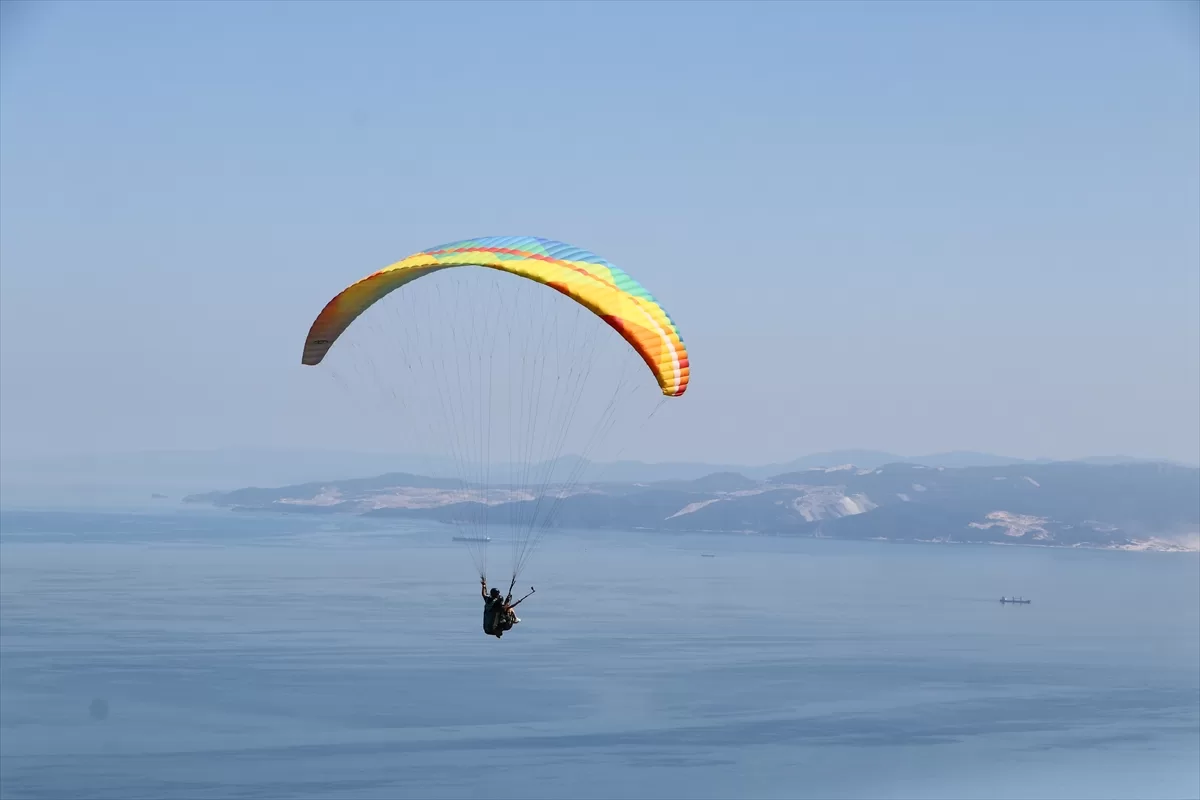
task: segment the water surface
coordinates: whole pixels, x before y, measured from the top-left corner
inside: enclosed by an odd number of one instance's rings
[[[3,798],[479,798],[900,798],[1200,797],[1200,561],[1193,555],[841,542],[777,538],[571,531],[547,537],[517,588],[537,585],[516,630],[499,641],[482,635],[478,581],[467,553],[441,525],[382,526],[358,520],[164,510],[140,513],[7,511],[0,514],[0,791]],[[1032,597],[1030,606],[1000,606],[1001,593]],[[493,547],[497,573],[507,566],[507,551]]]

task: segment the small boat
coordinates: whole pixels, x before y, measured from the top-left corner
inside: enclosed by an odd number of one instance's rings
[[[484,536],[479,537],[463,536],[454,536],[451,540],[458,542],[471,542],[482,543],[491,542],[490,537]]]
[[[703,553],[702,552],[701,557],[708,558],[715,558],[715,554]]]
[[[1031,600],[1015,597],[1002,597],[999,601],[1003,604],[1030,604]]]

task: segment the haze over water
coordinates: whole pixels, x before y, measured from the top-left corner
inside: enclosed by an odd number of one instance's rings
[[[558,484],[527,468],[558,456],[743,470],[756,481],[817,452],[992,453],[1024,459],[1130,456],[1200,465],[1200,4],[1193,2],[557,3],[173,3],[3,0],[0,16],[0,800],[258,798],[1200,798],[1200,556],[640,532],[553,531],[516,587],[538,586],[505,639],[485,638],[473,561],[446,527],[340,516],[227,513],[171,504],[165,496],[449,467],[492,497],[499,461],[525,486]],[[655,298],[686,345],[690,388],[668,402],[604,310],[584,307],[538,283],[467,268],[429,274],[366,310],[318,368],[299,363],[312,320],[343,287],[416,251],[493,234],[558,239],[612,261]],[[992,476],[1040,493],[1027,509],[971,482],[928,515],[903,484],[887,490],[912,516],[873,497],[852,536],[952,534],[959,523],[1001,538],[1111,534],[1113,541],[1198,535],[1190,472],[1166,480],[1053,487],[1021,472]],[[766,491],[742,510],[688,499],[624,526],[693,525],[708,510],[741,529],[749,516],[791,532],[822,518],[805,501],[780,521]],[[858,511],[857,492],[820,483],[824,507]],[[625,404],[625,390],[648,392],[650,415]],[[1025,595],[1032,605],[1001,606],[1000,595]],[[493,580],[509,565],[499,546]]]
[[[3,798],[261,798],[956,797],[1200,797],[1200,582],[1196,555],[836,542],[807,539],[573,531],[547,536],[517,590],[536,585],[517,628],[500,641],[482,635],[477,580],[450,527],[164,509],[152,513],[5,511],[0,518],[0,787]],[[1030,596],[1032,606],[1001,606],[1000,594]],[[495,548],[497,579],[508,552]]]

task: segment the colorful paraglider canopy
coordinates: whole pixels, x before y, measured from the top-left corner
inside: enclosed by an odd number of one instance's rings
[[[302,364],[318,365],[341,334],[362,313],[391,292],[419,278],[447,268],[469,266],[489,268],[513,274],[549,286],[589,309],[617,331],[647,363],[665,396],[678,397],[686,391],[690,375],[688,355],[676,325],[655,298],[625,272],[591,252],[558,241],[532,237],[487,237],[456,242],[415,253],[352,284],[331,300],[312,324],[304,347]]]

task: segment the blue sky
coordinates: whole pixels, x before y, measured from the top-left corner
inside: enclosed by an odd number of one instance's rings
[[[6,454],[250,446],[372,448],[372,420],[318,418],[298,353],[319,307],[346,283],[418,249],[468,236],[531,233],[591,248],[638,277],[667,307],[685,334],[695,368],[691,389],[632,457],[764,462],[837,447],[872,447],[907,453],[971,448],[1027,457],[1119,453],[1200,461],[1200,16],[1195,3],[404,4],[397,3],[5,3],[0,91],[0,437]]]

